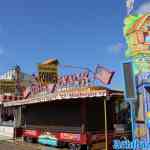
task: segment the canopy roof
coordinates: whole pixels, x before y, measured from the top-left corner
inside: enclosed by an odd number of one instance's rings
[[[100,97],[104,97],[110,99],[107,97],[114,96],[119,96],[123,97],[123,92],[121,91],[111,90],[104,87],[87,87],[83,88],[79,88],[71,89],[60,91],[56,91],[56,92],[43,95],[36,97],[36,96],[26,99],[12,101],[4,102],[3,103],[5,107],[12,106],[24,105],[29,104],[37,103],[48,102],[58,100],[63,100],[76,99],[80,99],[78,100],[85,98]]]

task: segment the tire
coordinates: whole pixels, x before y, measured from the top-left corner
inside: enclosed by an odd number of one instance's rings
[[[81,150],[82,149],[80,144],[71,144],[73,143],[69,144],[69,150]]]
[[[58,145],[55,147],[59,148],[63,148],[64,146],[64,142],[58,141]]]
[[[81,148],[81,150],[91,150],[91,146],[89,145],[82,145]]]
[[[27,141],[26,138],[28,137],[23,137],[23,141],[27,142],[25,141]]]
[[[76,150],[81,150],[81,145],[79,144],[76,145]]]
[[[33,138],[29,137],[24,137],[24,141],[28,143],[32,143],[33,142]]]

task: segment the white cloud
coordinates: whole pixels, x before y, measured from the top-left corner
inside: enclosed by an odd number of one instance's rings
[[[3,55],[4,53],[4,51],[1,47],[0,49],[0,55]]]
[[[142,14],[149,13],[150,13],[150,2],[146,2],[142,4],[136,11],[136,13]]]
[[[120,42],[117,43],[112,45],[111,44],[108,48],[108,51],[112,53],[119,54],[119,53],[123,53],[123,51],[125,48],[124,44]]]

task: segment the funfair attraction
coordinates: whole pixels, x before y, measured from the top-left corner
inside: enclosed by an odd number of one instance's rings
[[[135,86],[137,97],[136,97],[131,100],[133,105],[132,116],[132,124],[133,124],[132,128],[133,140],[138,139],[139,141],[144,140],[148,143],[150,142],[150,13],[147,13],[143,14],[136,14],[127,16],[125,20],[124,33],[124,34],[128,47],[126,51],[126,57],[132,64],[133,77],[135,81]]]

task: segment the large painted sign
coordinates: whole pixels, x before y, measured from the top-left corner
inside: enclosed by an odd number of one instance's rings
[[[0,92],[1,94],[8,93],[15,93],[16,91],[16,82],[13,80],[0,80]]]
[[[90,81],[89,77],[89,73],[88,71],[84,71],[84,72],[72,74],[70,75],[60,76],[58,79],[57,85],[57,89],[70,88],[76,87],[74,88],[81,87],[85,87],[89,85]]]
[[[40,64],[38,65],[39,75],[39,82],[44,85],[51,83],[56,83],[57,81],[58,71],[57,64]]]

